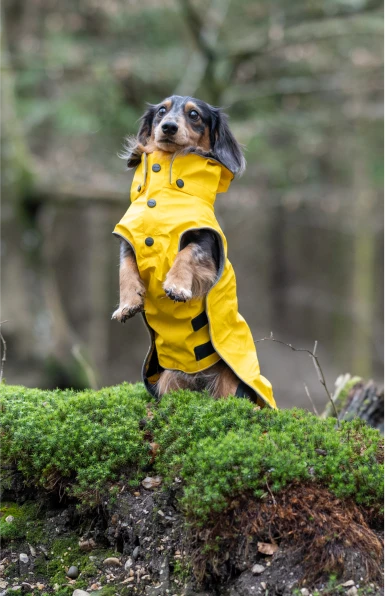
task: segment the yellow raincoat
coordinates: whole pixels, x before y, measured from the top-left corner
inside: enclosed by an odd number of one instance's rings
[[[216,160],[194,154],[170,156],[161,152],[155,152],[147,156],[143,154],[141,163],[136,169],[131,190],[131,205],[114,230],[115,235],[124,239],[131,245],[135,253],[140,276],[146,288],[144,308],[144,318],[151,335],[151,345],[143,366],[143,379],[150,392],[154,394],[154,385],[162,369],[172,369],[190,373],[195,373],[206,369],[222,359],[234,372],[260,406],[276,407],[270,382],[261,375],[254,342],[249,327],[238,311],[235,274],[227,256],[227,245],[225,237],[215,217],[214,206],[217,192],[226,192],[233,177],[232,173]],[[172,301],[165,295],[163,284],[179,250],[184,232],[198,229],[208,229],[216,235],[220,249],[220,266],[216,282],[205,298],[195,298],[185,303]]]

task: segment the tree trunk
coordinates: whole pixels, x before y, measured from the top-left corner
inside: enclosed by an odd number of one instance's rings
[[[33,182],[33,178],[30,154],[16,110],[14,78],[4,31],[2,29],[1,34],[2,68],[2,76],[1,99],[2,103],[1,120],[2,129],[1,144],[1,164],[2,218],[1,227],[2,249],[2,282],[3,288],[1,310],[1,318],[7,320],[7,324],[4,328],[4,333],[9,341],[9,360],[16,349],[18,361],[26,361],[34,352],[34,342],[32,334],[25,331],[33,328],[33,308],[31,302],[31,277],[29,268],[27,267],[25,226],[21,216],[21,203],[30,193]]]
[[[15,100],[14,80],[7,45],[5,31],[5,23],[3,3],[1,1],[0,6],[0,120],[0,170],[2,174],[0,178],[0,194],[2,198],[17,199],[24,195],[29,189],[32,183],[29,154],[18,118],[16,113]]]

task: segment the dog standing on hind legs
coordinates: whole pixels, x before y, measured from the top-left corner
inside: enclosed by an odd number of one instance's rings
[[[126,149],[123,155],[129,168],[136,168],[131,190],[131,205],[113,232],[121,239],[120,262],[120,303],[112,318],[122,322],[141,312],[151,336],[151,345],[143,366],[142,375],[147,389],[154,395],[159,396],[176,389],[207,390],[215,397],[234,395],[250,398],[261,406],[276,407],[270,382],[260,374],[255,346],[248,326],[238,311],[235,276],[227,255],[226,239],[215,217],[214,204],[217,193],[226,191],[233,178],[245,170],[245,162],[241,148],[229,129],[226,116],[218,109],[191,97],[173,96],[156,105],[151,105],[142,117],[138,136],[127,140]]]

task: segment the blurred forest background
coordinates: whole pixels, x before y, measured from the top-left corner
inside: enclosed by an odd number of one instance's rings
[[[170,94],[192,95],[227,109],[234,134],[246,147],[248,170],[216,204],[218,218],[229,240],[229,255],[237,275],[240,309],[257,339],[271,334],[298,347],[311,348],[318,339],[320,361],[331,388],[338,374],[349,372],[382,382],[383,360],[383,196],[383,28],[382,3],[374,0],[18,0],[2,0],[2,320],[8,351],[5,373],[7,382],[41,387],[99,385],[138,380],[149,340],[140,316],[121,326],[109,319],[118,299],[118,243],[110,233],[128,206],[131,175],[117,155],[126,134],[135,133],[146,102],[158,102]],[[268,341],[257,344],[263,373],[272,381],[279,406],[310,406],[303,384],[307,384],[315,402],[322,407],[325,398],[309,357]]]

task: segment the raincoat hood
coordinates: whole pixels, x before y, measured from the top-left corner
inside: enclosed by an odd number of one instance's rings
[[[140,276],[146,288],[143,316],[151,335],[151,345],[143,366],[143,380],[151,393],[156,394],[156,382],[163,369],[172,369],[191,374],[207,369],[221,359],[231,368],[258,404],[264,406],[276,407],[270,382],[261,375],[254,342],[249,327],[238,311],[235,274],[227,256],[227,246],[226,239],[215,217],[214,204],[217,193],[226,192],[234,175],[216,160],[191,153],[186,155],[176,154],[172,157],[162,152],[155,152],[147,156],[143,154],[141,163],[136,169],[131,190],[131,204],[126,213],[114,229],[114,234],[128,242],[134,250]],[[183,244],[183,237],[188,231],[208,229],[216,236],[220,253],[220,263],[217,279],[205,298],[194,298],[186,303],[174,302],[166,297],[163,286],[166,276]]]

